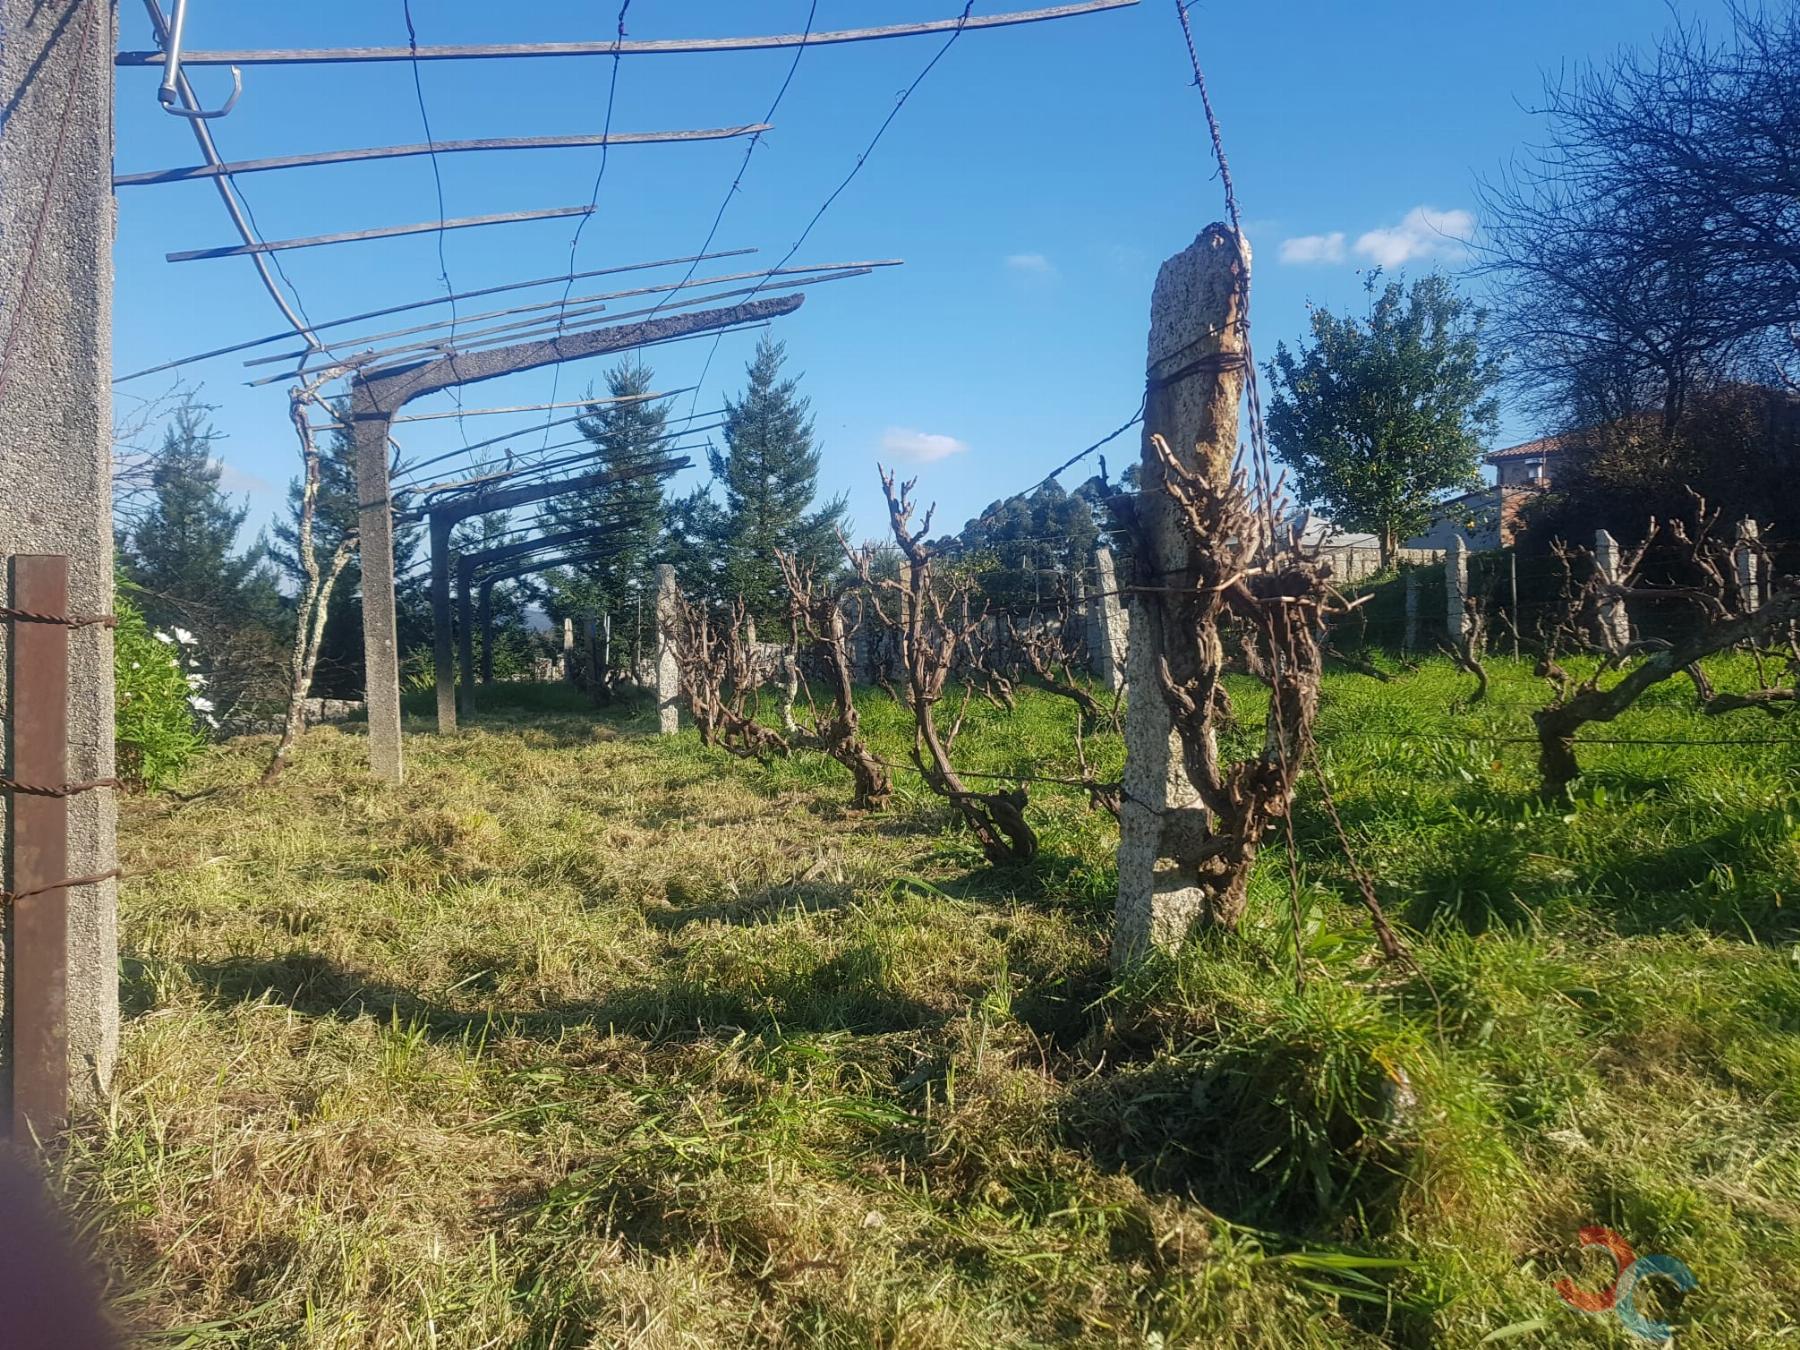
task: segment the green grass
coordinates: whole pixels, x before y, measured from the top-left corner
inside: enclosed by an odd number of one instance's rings
[[[1343,853],[1310,785],[1297,812],[1307,985],[1296,991],[1286,860],[1277,852],[1258,867],[1246,929],[1114,980],[1106,962],[1116,828],[1072,789],[1033,791],[1044,854],[1031,868],[992,869],[912,777],[883,817],[850,814],[844,774],[814,755],[762,768],[652,731],[643,707],[597,715],[559,688],[504,690],[471,733],[443,740],[412,727],[408,782],[390,789],[366,777],[356,731],[314,730],[277,790],[254,790],[266,742],[212,750],[172,796],[134,799],[124,815],[126,1035],[112,1103],[73,1132],[60,1180],[114,1270],[122,1317],[169,1346],[1418,1346],[1634,1344],[1616,1322],[1563,1309],[1551,1289],[1559,1274],[1604,1284],[1574,1235],[1591,1222],[1688,1263],[1700,1287],[1675,1304],[1647,1285],[1640,1303],[1675,1320],[1680,1345],[1743,1348],[1800,1339],[1800,746],[1590,746],[1573,804],[1538,805],[1528,715],[1541,690],[1522,668],[1496,661],[1494,699],[1469,710],[1466,677],[1435,661],[1386,685],[1353,675],[1328,679],[1322,753],[1354,851],[1416,955],[1416,969],[1378,961]],[[978,705],[957,758],[971,770],[1074,774],[1070,704],[1028,694],[1014,715]],[[1640,739],[1800,738],[1791,723],[1697,716],[1687,688],[1668,685],[1599,736]],[[903,715],[872,695],[865,720],[883,755],[904,759]],[[1089,747],[1103,773],[1120,763],[1116,736]]]

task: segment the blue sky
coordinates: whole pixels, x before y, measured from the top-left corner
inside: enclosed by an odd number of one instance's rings
[[[1148,297],[1156,266],[1223,211],[1171,0],[1146,0],[1135,8],[1047,24],[964,34],[907,104],[859,176],[814,229],[794,264],[900,256],[907,266],[812,290],[803,309],[777,325],[816,412],[824,492],[846,492],[860,533],[883,525],[874,461],[899,462],[952,528],[1125,420],[1141,395]],[[1256,255],[1252,316],[1263,352],[1304,330],[1307,305],[1360,306],[1361,274],[1376,261],[1411,272],[1462,266],[1460,237],[1479,229],[1473,184],[1536,134],[1528,109],[1548,71],[1646,41],[1670,22],[1663,0],[1519,0],[1507,6],[1304,0],[1282,5],[1195,5],[1192,16]],[[728,272],[777,262],[942,40],[928,37],[809,50],[713,245],[763,250],[715,265]],[[280,328],[247,259],[165,263],[164,252],[236,242],[210,184],[121,188],[114,360],[120,373]],[[424,140],[409,65],[248,68],[239,108],[213,127],[227,159]],[[696,252],[743,156],[743,142],[615,148],[577,256],[580,269]],[[610,58],[425,64],[424,95],[437,139],[598,132],[605,119]],[[422,158],[251,175],[242,181],[265,237],[278,238],[436,219],[431,163]],[[613,131],[696,128],[758,121],[787,71],[791,52],[624,58],[619,69]],[[434,235],[287,252],[281,261],[314,321],[425,297],[442,288]],[[275,510],[297,459],[281,387],[244,388],[252,373],[230,356],[188,370],[216,412],[228,487],[250,495],[253,528]],[[190,0],[190,48],[404,44],[401,0],[318,0],[281,6]],[[440,160],[449,216],[587,204],[600,159],[596,149],[446,156]],[[420,43],[550,41],[611,36],[615,2],[413,0]],[[443,243],[458,291],[566,271],[573,223],[563,220],[450,232]],[[634,0],[626,25],[632,39],[799,31],[810,1]],[[125,172],[196,162],[188,127],[158,110],[153,70],[119,71],[118,166]],[[816,29],[954,16],[955,0],[818,0]],[[754,334],[725,337],[698,397],[702,411],[739,386]],[[469,407],[547,401],[554,377],[545,371],[471,388]],[[712,343],[694,340],[650,353],[661,388],[695,384]],[[456,422],[404,427],[408,455],[441,454],[460,443]],[[556,396],[577,397],[602,376],[601,361],[564,368]],[[120,411],[168,387],[164,376],[120,386]],[[146,20],[123,5],[122,46],[150,47]],[[486,417],[467,422],[469,439],[483,439],[533,419]],[[224,70],[192,71],[203,101],[223,99]],[[1044,2],[978,0],[977,15]],[[1695,0],[1681,13],[1714,20],[1723,5]],[[1108,455],[1116,471],[1136,450],[1127,436]],[[1505,433],[1521,438],[1537,429],[1513,417]]]

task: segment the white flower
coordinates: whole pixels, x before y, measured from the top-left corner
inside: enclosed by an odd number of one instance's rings
[[[190,673],[185,677],[188,687],[193,690],[197,690],[205,687],[206,681],[204,676],[199,674]]]
[[[183,646],[196,646],[196,640],[192,633],[177,625],[173,630],[176,640]]]
[[[165,644],[173,644],[175,639],[165,632],[157,631],[153,635],[158,642]]]
[[[201,697],[191,697],[188,701],[191,708],[202,713],[209,713],[213,711],[215,706],[211,700]]]
[[[133,661],[130,668],[134,670],[141,669],[141,663]]]

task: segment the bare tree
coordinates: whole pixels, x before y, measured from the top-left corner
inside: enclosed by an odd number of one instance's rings
[[[1072,672],[1084,648],[1064,603],[1054,623],[1044,623],[1034,613],[1024,626],[1014,626],[1016,648],[1034,683],[1046,691],[1074,702],[1090,727],[1105,725],[1116,731],[1119,727],[1117,701],[1109,709]]]
[[[929,508],[916,530],[913,526],[912,479],[897,486],[894,474],[880,467],[892,532],[906,565],[900,579],[876,579],[869,550],[845,550],[864,587],[870,605],[884,621],[896,625],[905,673],[906,700],[916,720],[912,758],[930,789],[948,800],[976,837],[991,863],[1026,862],[1037,856],[1038,840],[1023,815],[1028,799],[1023,784],[1011,792],[980,793],[969,790],[953,766],[950,754],[974,690],[970,681],[961,711],[947,732],[939,728],[935,713],[952,673],[983,617],[971,609],[970,582],[959,577],[939,586],[933,572],[931,551],[925,543],[933,512]],[[898,607],[898,618],[890,618],[879,600],[885,593]]]
[[[1467,701],[1472,705],[1485,699],[1489,693],[1490,679],[1482,659],[1487,645],[1487,617],[1485,604],[1474,594],[1464,599],[1464,618],[1462,635],[1454,642],[1441,642],[1438,647],[1461,669],[1475,678],[1477,686]]]
[[[797,556],[778,550],[774,553],[790,598],[789,617],[796,662],[804,638],[828,677],[832,695],[831,711],[825,715],[812,705],[810,686],[802,683],[810,709],[809,723],[796,731],[804,740],[850,770],[854,781],[853,808],[860,810],[879,810],[891,796],[892,786],[887,768],[870,750],[860,734],[860,717],[854,701],[854,674],[842,600],[856,581],[847,579],[830,589],[818,586],[815,567]]]
[[[737,598],[728,614],[713,616],[702,603],[694,603],[677,593],[672,637],[683,689],[703,743],[723,748],[740,757],[759,759],[788,756],[793,748],[785,736],[760,722],[753,703],[757,691],[771,673],[761,660],[745,600]]]
[[[1800,328],[1800,219],[1792,207],[1800,192],[1800,80],[1800,9],[1733,3],[1728,37],[1715,42],[1698,23],[1677,25],[1646,52],[1627,50],[1605,65],[1577,69],[1549,84],[1540,112],[1549,124],[1541,145],[1482,191],[1488,267],[1507,276],[1499,316],[1521,389],[1545,395],[1555,421],[1592,427],[1655,408],[1672,431],[1694,392],[1709,382],[1800,355],[1792,337]]]
[[[1200,800],[1169,823],[1164,842],[1183,873],[1200,890],[1206,923],[1233,929],[1245,913],[1249,875],[1269,830],[1288,815],[1311,742],[1318,703],[1322,659],[1317,636],[1341,604],[1328,584],[1326,569],[1289,540],[1273,539],[1252,505],[1243,474],[1219,465],[1218,478],[1188,469],[1159,435],[1150,438],[1193,561],[1189,583],[1137,586],[1160,686],[1182,747],[1184,769]],[[1217,743],[1222,708],[1228,708],[1225,634],[1232,625],[1241,630],[1247,666],[1270,690],[1262,751],[1235,763],[1224,763]],[[1121,499],[1120,510],[1135,517],[1130,501]],[[1152,556],[1147,542],[1139,544],[1138,556]]]
[[[1792,700],[1791,690],[1773,689],[1750,695],[1717,694],[1701,666],[1702,659],[1741,646],[1763,649],[1771,639],[1795,644],[1794,626],[1800,619],[1800,578],[1775,577],[1766,600],[1752,610],[1734,582],[1730,543],[1719,529],[1723,512],[1694,497],[1694,522],[1652,520],[1642,545],[1623,551],[1614,575],[1595,565],[1590,550],[1558,546],[1568,576],[1584,567],[1586,579],[1568,586],[1561,615],[1551,628],[1538,673],[1552,684],[1553,702],[1533,714],[1539,741],[1541,792],[1547,800],[1560,801],[1581,771],[1575,749],[1577,732],[1588,723],[1612,721],[1631,707],[1646,690],[1678,673],[1689,676],[1708,712],[1721,713],[1747,707],[1770,708]],[[1657,639],[1625,644],[1606,650],[1590,673],[1577,680],[1557,661],[1560,646],[1592,647],[1587,638],[1603,608],[1633,601],[1684,601],[1697,611],[1698,623],[1680,642]],[[1645,578],[1646,561],[1659,545],[1679,567],[1684,579],[1658,583]],[[1623,675],[1609,686],[1605,681],[1623,671]]]
[[[291,656],[289,699],[282,732],[273,756],[260,781],[267,786],[280,776],[304,727],[306,702],[310,693],[329,613],[330,597],[356,549],[356,536],[351,532],[340,541],[327,564],[322,569],[313,543],[322,473],[322,456],[315,439],[309,411],[315,406],[324,410],[329,420],[335,420],[331,407],[318,396],[320,388],[339,373],[334,369],[290,390],[290,418],[300,442],[303,465],[302,485],[296,530],[296,553],[305,576],[296,611],[294,643]]]

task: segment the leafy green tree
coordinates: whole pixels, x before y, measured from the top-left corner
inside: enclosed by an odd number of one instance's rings
[[[1483,349],[1487,314],[1459,295],[1448,279],[1433,274],[1405,286],[1396,280],[1381,287],[1378,272],[1368,277],[1369,309],[1365,320],[1317,309],[1311,314],[1311,340],[1292,350],[1281,343],[1268,367],[1272,388],[1267,422],[1276,449],[1293,472],[1297,495],[1329,514],[1337,525],[1377,535],[1384,564],[1390,563],[1401,540],[1426,531],[1442,494],[1476,486],[1482,442],[1493,434],[1498,418],[1499,359]]]
[[[605,559],[545,574],[546,608],[551,616],[621,613],[634,607],[652,585],[649,572],[663,529],[665,512],[661,476],[643,470],[658,458],[667,439],[668,404],[661,401],[595,402],[577,426],[596,449],[591,469],[615,470],[619,480],[548,501],[539,515],[546,535],[594,526],[597,544],[612,550]],[[607,372],[607,391],[612,400],[635,400],[652,391],[653,375],[650,368],[633,357]]]
[[[969,562],[982,591],[997,608],[1020,612],[1052,605],[1071,596],[1074,578],[1084,575],[1100,533],[1089,498],[1080,493],[1070,494],[1054,481],[1040,486],[1030,493],[993,503],[944,548],[946,555]]]
[[[781,378],[786,346],[764,336],[747,368],[748,384],[741,398],[725,402],[724,449],[709,452],[710,467],[724,494],[722,517],[712,524],[719,557],[719,582],[727,596],[742,595],[759,621],[773,621],[786,612],[787,597],[773,553],[780,548],[829,573],[841,555],[835,532],[846,507],[841,495],[814,509],[820,454],[815,444],[808,400],[798,393],[797,378]]]

